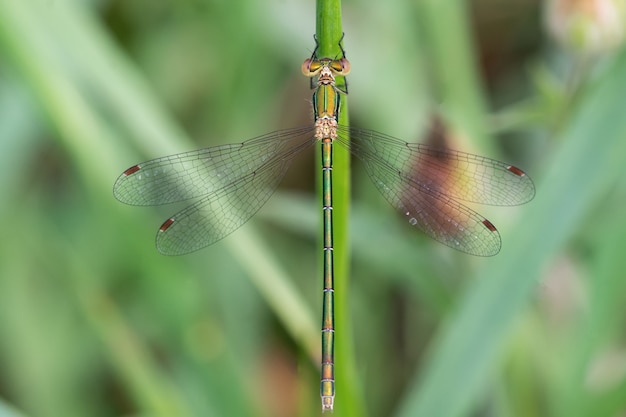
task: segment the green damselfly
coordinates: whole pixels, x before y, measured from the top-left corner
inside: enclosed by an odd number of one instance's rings
[[[121,174],[114,186],[114,196],[123,203],[143,206],[167,204],[195,198],[199,200],[166,220],[157,231],[156,244],[159,252],[168,255],[180,255],[192,252],[212,244],[232,233],[250,219],[271,196],[297,154],[317,143],[321,143],[322,165],[322,180],[324,283],[322,335],[321,396],[323,410],[332,410],[335,392],[334,369],[334,325],[332,191],[333,144],[338,142],[364,163],[366,171],[383,196],[414,226],[441,243],[460,251],[479,256],[494,256],[501,248],[500,236],[493,223],[458,201],[507,206],[521,204],[533,199],[535,189],[532,181],[520,168],[495,160],[431,145],[409,143],[374,131],[338,125],[342,96],[348,93],[345,77],[350,72],[350,65],[340,44],[341,56],[337,58],[322,58],[317,56],[317,47],[301,67],[304,75],[311,78],[313,93],[314,125],[275,131],[241,143],[218,146],[155,159],[130,167]]]

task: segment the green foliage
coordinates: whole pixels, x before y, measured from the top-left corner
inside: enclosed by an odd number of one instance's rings
[[[192,255],[174,258],[158,255],[151,240],[159,224],[180,207],[124,207],[111,196],[113,181],[125,168],[149,158],[222,143],[238,142],[272,130],[311,123],[309,84],[298,69],[313,47],[316,13],[314,2],[290,1],[18,1],[0,0],[0,213],[4,238],[0,241],[0,416],[310,416],[319,414],[319,323],[322,282],[319,267],[320,204],[314,190],[316,166],[313,153],[297,159],[282,187],[255,219],[218,244]],[[350,217],[351,281],[338,286],[343,318],[337,328],[338,349],[336,415],[459,416],[617,416],[626,411],[624,337],[626,189],[622,174],[626,153],[626,118],[622,116],[626,94],[626,51],[581,63],[533,34],[537,27],[499,18],[538,19],[535,12],[519,13],[527,2],[475,2],[473,10],[453,0],[343,2],[345,46],[350,63],[350,123],[416,141],[431,109],[440,111],[459,133],[456,147],[514,162],[536,179],[536,200],[519,208],[475,208],[496,223],[503,237],[503,249],[496,258],[474,259],[434,243],[408,227],[379,196],[357,163],[354,167]],[[513,39],[525,46],[507,54],[493,40]]]

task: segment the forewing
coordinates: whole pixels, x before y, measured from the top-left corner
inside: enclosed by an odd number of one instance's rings
[[[216,192],[245,177],[249,176],[277,156],[291,154],[293,149],[308,141],[311,137],[312,126],[277,131],[240,143],[212,147],[154,159],[131,167],[119,176],[114,186],[114,195],[119,201],[133,205],[158,205],[171,203],[208,195]]]
[[[530,177],[517,167],[492,159],[449,149],[422,144],[409,143],[377,132],[353,128],[343,128],[340,134],[342,142],[359,158],[374,158],[396,172],[415,188],[442,194],[454,199],[490,205],[510,206],[526,203],[534,197],[535,187]],[[349,135],[350,141],[343,139]]]

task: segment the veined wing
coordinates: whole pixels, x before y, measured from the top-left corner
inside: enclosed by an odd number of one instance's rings
[[[225,187],[205,197],[171,217],[160,227],[155,242],[160,253],[168,255],[180,255],[192,252],[217,242],[236,230],[249,220],[265,203],[273,193],[290,165],[292,158],[274,158],[269,162]],[[301,143],[301,149],[314,142],[313,141]]]
[[[114,195],[122,202],[138,205],[153,205],[170,203],[196,197],[202,198],[165,221],[157,232],[156,243],[159,252],[168,255],[180,255],[197,250],[214,243],[236,230],[251,218],[271,196],[297,154],[317,141],[313,134],[312,126],[273,132],[239,144],[219,146],[156,159],[129,168],[118,179],[114,187]]]
[[[288,157],[298,148],[312,138],[313,126],[308,126],[277,131],[254,138],[242,143],[217,146],[154,159],[128,168],[116,181],[114,187],[114,196],[121,202],[132,205],[159,205],[181,201],[214,193],[245,177],[252,175],[272,160]]]
[[[416,188],[428,192],[440,193],[454,199],[488,205],[509,206],[522,204],[531,200],[535,193],[535,187],[530,177],[517,167],[492,159],[449,149],[422,144],[409,143],[378,132],[363,129],[339,127],[339,142],[348,147],[354,155],[363,160],[374,160],[388,168]],[[350,141],[344,139],[350,135]]]
[[[380,133],[363,129],[339,127],[336,142],[348,148],[350,152],[362,161],[368,174],[381,193],[409,222],[434,239],[452,248],[477,256],[491,256],[500,252],[501,238],[495,226],[487,219],[460,203],[456,199],[495,205],[514,205],[529,201],[534,195],[534,186],[530,178],[519,169],[498,161],[469,154],[425,145],[411,144]]]
[[[405,216],[411,225],[415,226],[434,239],[448,246],[463,252],[479,256],[492,256],[499,252],[501,245],[500,236],[495,227],[486,219],[477,213],[447,196],[435,190],[429,190],[415,186],[413,182],[409,181],[397,171],[375,159],[364,160],[366,170],[371,179],[382,194],[401,214]]]

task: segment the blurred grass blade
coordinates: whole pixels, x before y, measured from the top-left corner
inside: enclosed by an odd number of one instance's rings
[[[11,407],[1,400],[0,401],[0,417],[27,417],[26,415],[18,411]]]
[[[594,375],[594,366],[601,362],[611,363],[613,368],[620,368],[610,352],[617,350],[611,341],[613,335],[620,334],[623,326],[623,316],[624,296],[626,292],[626,281],[624,277],[626,269],[626,222],[622,221],[602,234],[603,239],[597,245],[597,258],[593,265],[585,284],[589,289],[588,314],[584,314],[579,321],[573,336],[569,344],[572,348],[560,356],[562,371],[560,382],[556,388],[555,415],[564,417],[618,415],[626,406],[626,382],[613,381],[610,372],[606,382]],[[612,386],[608,391],[595,392],[598,386]]]
[[[13,58],[27,76],[51,119],[67,141],[63,143],[82,169],[85,181],[96,181],[98,193],[109,194],[115,174],[129,165],[129,160],[139,160],[140,156],[130,157],[126,147],[120,152],[123,140],[114,136],[109,127],[85,97],[86,91],[76,88],[89,86],[102,94],[97,96],[109,109],[118,109],[120,115],[127,114],[123,121],[133,134],[129,139],[146,152],[169,154],[191,146],[191,141],[185,137],[130,63],[89,13],[76,3],[42,3],[35,7],[26,2],[0,2],[0,15],[5,23],[0,31],[0,37],[15,54]],[[307,305],[289,282],[289,278],[270,251],[270,247],[264,245],[257,247],[258,257],[240,257],[250,274],[263,274],[256,266],[256,262],[261,256],[275,273],[271,288],[260,288],[262,294],[283,293],[299,307],[299,314],[286,313],[282,305],[273,298],[267,298],[268,303],[298,342],[314,358],[310,340],[317,332],[311,311],[306,309]],[[237,232],[241,236],[254,234],[253,228],[248,226]],[[258,286],[268,282],[260,275],[252,279]],[[240,252],[232,238],[227,244],[236,253]],[[99,163],[93,164],[94,155],[98,155]],[[109,67],[113,70],[103,73],[100,69]],[[297,326],[292,323],[295,317],[299,317]],[[85,59],[85,53],[89,54],[89,59]]]
[[[571,117],[572,122],[561,139],[562,147],[556,155],[539,187],[535,200],[525,207],[515,231],[511,230],[500,255],[492,260],[486,260],[490,264],[461,301],[457,311],[440,333],[437,341],[432,347],[431,358],[423,374],[415,381],[411,392],[399,413],[400,417],[457,417],[470,415],[484,392],[515,319],[528,302],[547,262],[567,241],[571,233],[597,203],[623,175],[623,168],[626,151],[626,119],[623,115],[623,101],[626,96],[626,54],[622,53],[614,62],[606,76],[591,89],[578,112]]]

